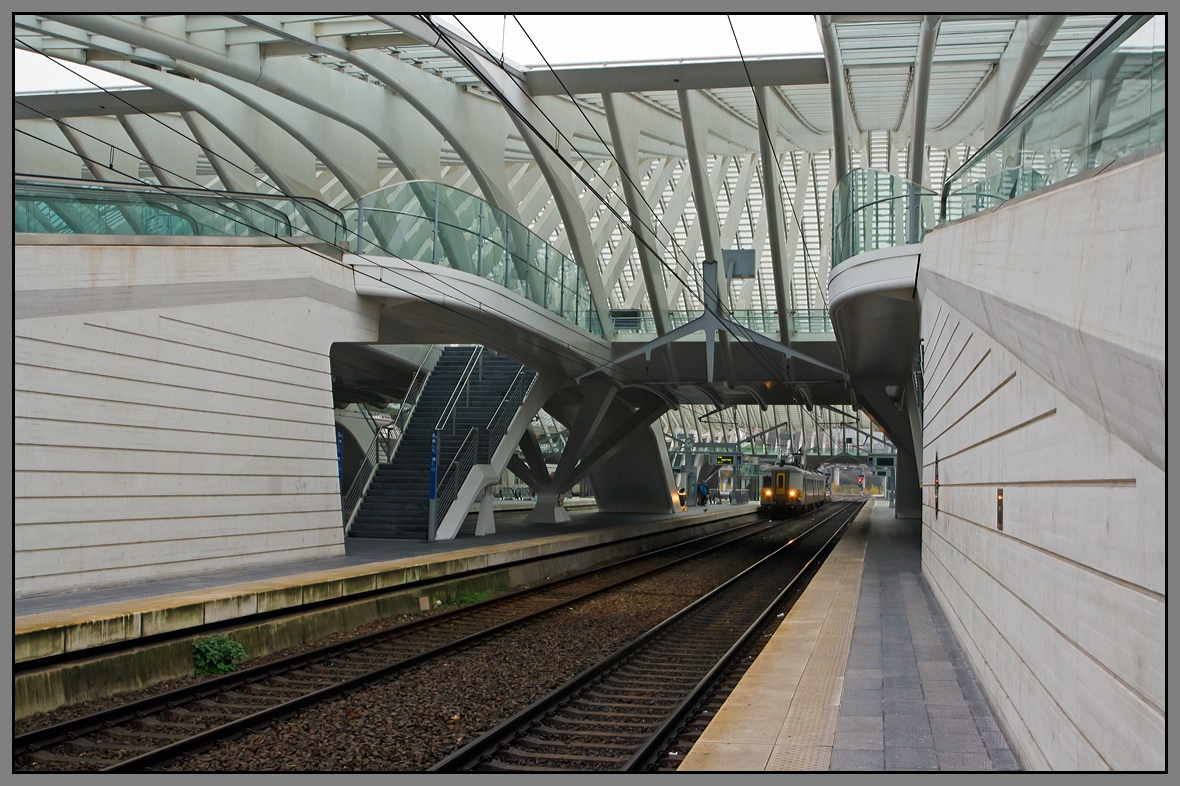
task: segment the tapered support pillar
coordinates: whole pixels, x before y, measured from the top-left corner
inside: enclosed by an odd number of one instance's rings
[[[561,504],[560,499],[562,495],[551,491],[537,491],[537,501],[533,509],[524,519],[524,523],[567,523],[571,521],[569,514]]]
[[[483,536],[495,534],[496,531],[491,487],[488,486],[483,489],[475,534],[477,536]]]
[[[921,491],[916,463],[912,455],[899,449],[897,456],[896,479],[896,495],[895,518],[921,518]]]

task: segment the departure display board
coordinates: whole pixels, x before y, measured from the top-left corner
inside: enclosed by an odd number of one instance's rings
[[[731,455],[720,455],[716,457],[716,463],[718,466],[727,465],[733,465],[734,461],[734,457]]]

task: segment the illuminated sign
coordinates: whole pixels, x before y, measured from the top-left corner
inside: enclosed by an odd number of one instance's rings
[[[734,457],[731,455],[720,455],[716,457],[716,463],[718,466],[725,465],[733,465],[734,461]]]

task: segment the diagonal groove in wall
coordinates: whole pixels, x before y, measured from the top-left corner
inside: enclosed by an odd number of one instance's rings
[[[938,392],[949,377],[951,372],[955,367],[969,345],[975,333],[971,333],[967,338],[945,373],[940,377],[938,384],[933,391],[932,390],[927,398],[928,401],[932,401],[937,397]],[[935,375],[931,371],[930,376],[932,377]],[[942,407],[938,409],[941,411]],[[957,393],[958,388],[956,388]],[[985,353],[985,355],[989,353]]]
[[[927,421],[925,425],[932,424],[937,417],[962,389],[984,362],[990,355],[991,351],[989,347],[984,353],[976,364],[938,409]]]
[[[270,345],[297,352],[324,358],[330,358],[330,354],[306,349],[237,332],[217,328],[160,314],[158,318],[163,321],[172,322],[208,331],[245,339],[259,343]]]
[[[948,432],[952,428],[957,425],[988,400],[1011,381],[1015,378],[1017,372],[1013,371],[1009,376],[1004,379],[969,409],[937,435],[931,438],[923,444],[923,448],[927,447]],[[994,436],[999,436],[1002,434],[998,434]]]
[[[1019,659],[1026,672],[1037,685],[1043,693],[1056,708],[1059,714],[1067,721],[1079,738],[1083,739],[1110,770],[1109,765],[1078,726],[1074,719],[1070,716],[1057,700],[1053,693],[1048,689],[1032,669],[1026,664],[1016,648],[978,604],[974,602],[971,596],[954,575],[947,565],[933,553],[924,548],[923,552],[925,556],[928,552],[941,569],[943,573],[951,579],[959,589],[962,595],[968,599],[977,613],[986,621],[1017,659]],[[984,663],[988,663],[983,656],[983,651],[970,635],[969,629],[955,611],[955,618],[963,625],[963,629],[975,645]],[[935,579],[934,583],[946,597],[946,593]],[[1021,723],[1028,729],[1027,722],[1021,717]],[[1035,741],[1035,737],[1029,729],[1029,738]],[[948,603],[948,608],[954,609],[953,605]],[[1015,709],[1015,703],[1013,707],[1019,716],[1019,711]]]
[[[1104,392],[1117,402],[1125,399],[1117,385],[1127,378],[1126,372],[1117,377],[1093,374],[1092,353],[1100,353],[1124,371],[1126,363],[1141,370],[1146,377],[1159,382],[1161,394],[1166,378],[1165,358],[1157,358],[1065,324],[1000,297],[923,268],[920,272],[921,286],[948,304],[984,331],[990,337],[1109,431],[1158,468],[1164,469],[1166,454],[1163,435],[1166,415],[1163,395],[1139,395],[1133,403],[1126,399],[1121,406],[1104,407]],[[1049,357],[1038,357],[1020,342],[1034,339],[1033,349],[1053,346],[1052,360],[1058,370],[1056,376],[1047,365]],[[1080,379],[1062,379],[1060,369],[1072,363],[1085,368]]]
[[[925,559],[925,549],[923,549],[923,575],[932,594],[943,609],[948,612],[948,620],[953,619],[958,623],[961,634],[966,643],[973,652],[972,659],[980,673],[991,678],[992,685],[1003,694],[1003,698],[1011,709],[1023,732],[1023,737],[1033,745],[1042,762],[1048,763],[1048,759],[1038,741],[1017,709],[1015,704],[984,654],[981,648],[955,606],[951,603],[948,595],[938,582]],[[997,719],[1009,726],[1011,721],[1001,714],[997,714]],[[1006,732],[1006,737],[1012,739],[1016,736]],[[963,645],[964,651],[969,648]],[[964,642],[960,639],[961,647]]]
[[[1067,642],[1080,654],[1104,672],[1130,694],[1155,711],[1163,719],[1167,717],[1164,708],[1143,693],[1095,657],[1002,581],[934,529],[927,528],[966,562],[973,566],[1026,608],[1063,640]],[[949,571],[940,559],[940,564]],[[937,554],[931,554],[938,560]]]

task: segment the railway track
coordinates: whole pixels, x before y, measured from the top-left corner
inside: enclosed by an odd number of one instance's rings
[[[302,709],[429,660],[472,645],[539,616],[697,558],[768,531],[780,524],[760,520],[571,576],[341,642],[14,737],[14,771],[60,770],[126,772],[144,771],[290,715]]]
[[[862,502],[846,503],[814,526],[591,668],[437,764],[432,771],[451,772],[653,771],[674,769],[685,747],[677,735],[697,736],[704,725],[693,716],[718,709],[723,696],[717,696],[719,683],[734,685],[748,663],[748,651],[761,644],[757,637],[776,620],[775,613],[860,510]],[[783,575],[794,576],[784,586]]]
[[[182,639],[225,632],[250,624],[273,621],[294,615],[348,606],[361,601],[378,599],[418,587],[425,591],[440,582],[440,577],[430,577],[393,586],[360,592],[251,615],[247,621],[242,618],[235,618],[188,627],[138,638],[14,663],[13,670],[18,674],[41,671],[46,668],[87,660],[136,648],[159,645]],[[625,537],[606,543],[588,545],[564,551],[557,555],[548,554],[515,561],[510,566],[517,569],[551,560],[556,556],[563,558],[582,557],[630,543],[641,543],[658,538],[667,533],[657,533]],[[447,581],[474,580],[504,571],[503,565],[457,572],[446,576]],[[751,517],[758,515],[750,512]]]

